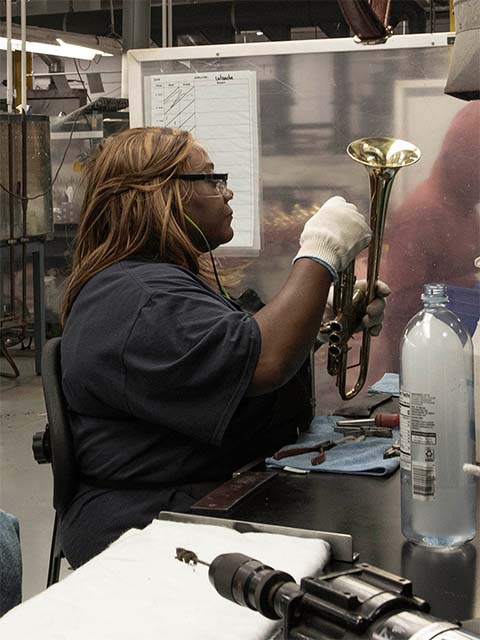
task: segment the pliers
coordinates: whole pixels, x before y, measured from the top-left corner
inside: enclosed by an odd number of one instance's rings
[[[325,457],[325,451],[334,447],[336,443],[330,440],[326,440],[319,443],[308,446],[298,447],[294,447],[286,449],[282,449],[274,453],[272,457],[276,460],[280,460],[284,458],[309,453],[316,453],[311,460],[311,465],[317,465],[324,461]]]
[[[383,458],[386,459],[400,456],[400,444],[401,443],[397,442],[392,445],[392,446],[388,448],[384,451]]]
[[[314,445],[299,447],[294,447],[286,449],[282,449],[274,453],[272,457],[276,460],[280,460],[284,458],[309,453],[317,453],[311,459],[310,463],[314,466],[318,465],[324,462],[325,458],[325,451],[331,449],[339,444],[350,441],[354,441],[358,438],[349,435],[338,440],[326,440]]]

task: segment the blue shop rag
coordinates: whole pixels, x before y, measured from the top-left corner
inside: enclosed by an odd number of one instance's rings
[[[385,373],[382,378],[371,386],[368,390],[369,393],[388,393],[398,398],[400,394],[399,389],[399,374],[395,373]]]
[[[394,430],[392,438],[385,438],[369,437],[359,442],[345,442],[325,452],[325,461],[319,465],[312,465],[311,460],[315,453],[307,453],[286,457],[279,460],[270,457],[265,460],[268,467],[283,468],[288,467],[299,470],[320,472],[383,476],[387,476],[393,473],[399,466],[399,457],[383,459],[383,455],[386,449],[399,440],[398,430]],[[301,433],[297,442],[282,448],[282,451],[293,447],[314,445],[326,440],[339,440],[345,436],[334,431],[338,416],[318,416],[313,419],[308,431]]]

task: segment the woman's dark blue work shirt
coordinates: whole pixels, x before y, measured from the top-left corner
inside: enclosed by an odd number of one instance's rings
[[[82,289],[72,307],[62,338],[63,389],[70,411],[75,451],[82,482],[72,503],[62,516],[62,542],[65,555],[75,568],[102,550],[128,528],[145,526],[163,510],[184,511],[204,493],[230,476],[233,471],[255,457],[266,454],[295,439],[297,424],[280,416],[275,418],[276,393],[250,398],[244,397],[259,358],[261,337],[256,321],[189,271],[175,265],[131,259],[116,264],[95,275]]]

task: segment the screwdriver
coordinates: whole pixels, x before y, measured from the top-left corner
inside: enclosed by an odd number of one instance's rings
[[[394,414],[380,413],[370,418],[364,419],[342,420],[337,421],[337,426],[344,427],[367,427],[390,428],[399,428],[399,414]]]

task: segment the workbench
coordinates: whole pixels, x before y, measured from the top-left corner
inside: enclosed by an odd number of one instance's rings
[[[401,532],[400,497],[400,469],[388,477],[379,477],[328,473],[322,472],[303,475],[275,470],[277,475],[242,500],[228,512],[203,514],[237,520],[348,534],[353,537],[353,548],[362,561],[409,579],[413,582],[415,595],[429,601],[432,615],[445,619],[468,620],[480,617],[480,534],[471,542],[455,550],[446,551],[430,549],[407,542]],[[394,397],[375,409],[373,415],[379,412],[398,413],[398,399]],[[327,394],[322,394],[322,405],[333,411],[340,401],[334,390]],[[477,492],[477,518],[480,525],[480,488]],[[353,402],[361,401],[368,396],[365,389]],[[333,564],[332,569],[340,568]]]
[[[400,470],[389,477],[374,477],[320,473],[298,475],[282,471],[222,516],[230,519],[352,534],[354,550],[360,554],[360,560],[409,579],[413,582],[415,594],[430,602],[432,615],[445,619],[467,620],[480,617],[480,537],[456,550],[441,551],[424,548],[407,542],[402,535],[400,524]]]

